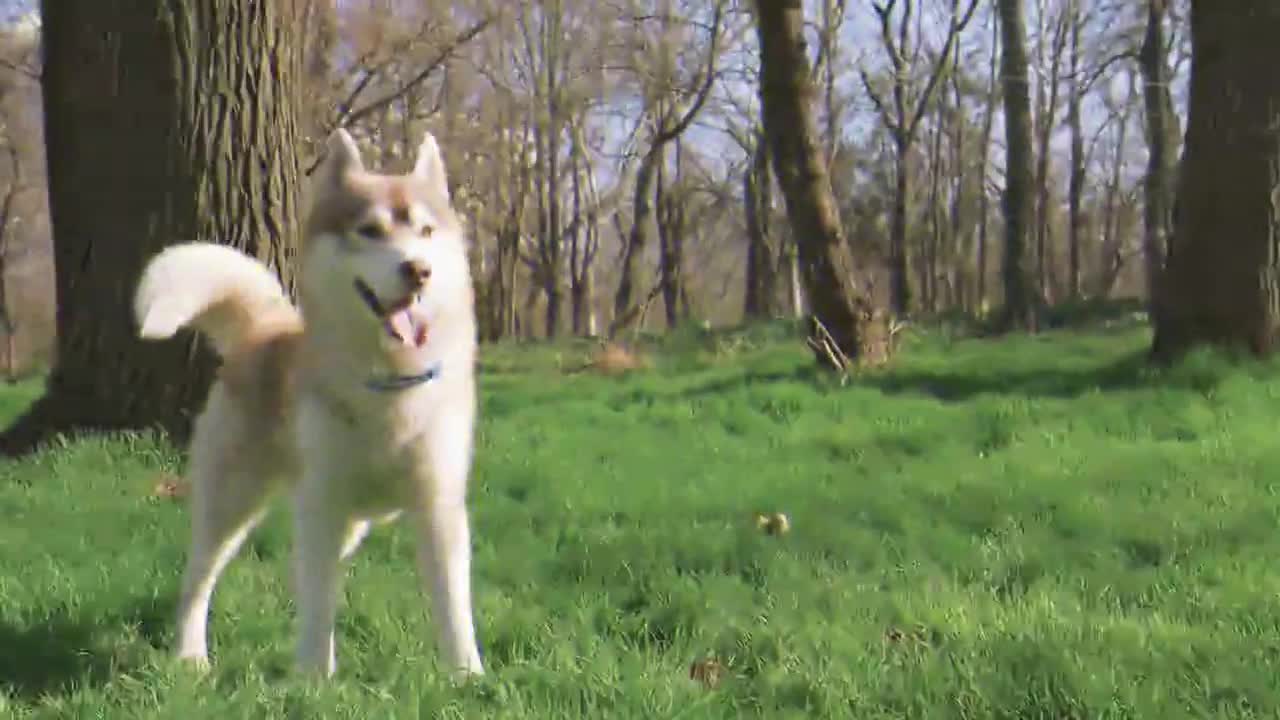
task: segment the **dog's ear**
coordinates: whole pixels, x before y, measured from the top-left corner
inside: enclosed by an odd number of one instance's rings
[[[445,166],[437,141],[430,132],[426,132],[419,146],[413,171],[413,175],[426,182],[431,189],[447,202],[451,201],[450,197]]]
[[[327,141],[327,154],[322,165],[321,173],[316,173],[332,178],[363,170],[364,168],[359,149],[351,135],[343,128],[338,128],[331,133]]]

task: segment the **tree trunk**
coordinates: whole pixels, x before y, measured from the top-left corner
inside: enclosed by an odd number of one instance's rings
[[[1052,151],[1051,142],[1057,118],[1062,55],[1068,36],[1069,13],[1062,11],[1055,24],[1050,55],[1048,76],[1038,83],[1037,95],[1042,99],[1036,119],[1039,133],[1034,182],[1036,193],[1036,250],[1038,282],[1037,286],[1039,294],[1051,302],[1057,297],[1053,256],[1052,220],[1051,213],[1052,194],[1050,184]]]
[[[889,265],[888,269],[889,279],[890,309],[897,314],[904,314],[908,312],[910,303],[909,271],[906,252],[909,194],[911,187],[909,152],[910,148],[906,140],[895,140],[895,191],[892,205],[890,229]]]
[[[659,240],[659,265],[661,286],[667,329],[676,329],[682,320],[681,300],[684,295],[682,246],[683,220],[682,198],[678,187],[670,187],[666,181],[665,162],[660,165],[655,191],[656,209],[655,217]],[[678,139],[675,144],[677,176],[676,180],[678,184],[681,147]]]
[[[1099,254],[1096,295],[1101,298],[1109,297],[1125,262],[1124,240],[1121,236],[1122,180],[1126,166],[1125,159],[1128,147],[1128,134],[1130,123],[1130,113],[1135,95],[1135,84],[1131,77],[1127,97],[1115,116],[1116,138],[1112,153],[1111,167],[1104,202],[1103,236]]]
[[[1260,71],[1280,64],[1280,5],[1272,0],[1241,0],[1231,3],[1209,0],[1192,0],[1190,18],[1192,45],[1188,126],[1177,196],[1176,228],[1157,308],[1153,353],[1158,360],[1172,360],[1194,345],[1209,344],[1266,355],[1274,351],[1280,320],[1280,262],[1274,242],[1280,235],[1280,208],[1275,199],[1280,193],[1280,74]]]
[[[805,295],[800,266],[800,257],[793,231],[788,237],[782,249],[781,264],[785,266],[788,281],[787,292],[788,308],[793,319],[801,319],[806,312]]]
[[[175,0],[157,5],[126,0],[45,0],[42,4],[45,57],[43,84],[51,217],[55,239],[57,360],[44,396],[6,434],[2,444],[9,453],[31,449],[51,432],[79,429],[161,427],[180,439],[187,434],[192,414],[202,403],[214,371],[213,357],[188,335],[160,345],[139,342],[131,315],[132,293],[144,262],[168,244],[187,239],[225,242],[260,257],[278,270],[286,269],[292,254],[299,194],[297,80],[303,75],[295,0],[266,3],[247,0]]]
[[[812,115],[813,95],[804,40],[802,4],[797,0],[779,2],[756,0],[761,72],[761,91],[764,126],[796,242],[802,276],[813,311],[811,345],[818,361],[844,369],[851,360],[874,363],[886,360],[892,348],[887,328],[877,333],[873,326],[873,317],[868,300],[853,285],[852,259],[844,238]],[[831,344],[823,344],[820,339],[829,336]]]
[[[621,264],[619,283],[615,294],[614,311],[615,322],[629,313],[638,293],[640,263],[649,241],[650,221],[652,217],[652,203],[654,176],[662,156],[663,144],[654,143],[642,159],[636,176],[633,200],[633,216],[631,229],[626,241]]]
[[[1073,301],[1080,297],[1081,258],[1080,253],[1083,230],[1082,213],[1082,200],[1087,171],[1085,164],[1083,130],[1081,116],[1081,107],[1083,100],[1083,82],[1080,77],[1082,53],[1081,41],[1082,27],[1081,0],[1071,0],[1071,16],[1070,81],[1067,114],[1070,137],[1070,165],[1068,195],[1068,250],[1069,254],[1068,283],[1068,295]]]
[[[1145,130],[1148,147],[1148,161],[1144,183],[1144,224],[1143,247],[1149,304],[1154,305],[1173,227],[1173,193],[1176,152],[1178,141],[1178,123],[1168,85],[1170,74],[1166,61],[1164,22],[1167,0],[1148,0],[1146,32],[1138,57],[1144,85]]]
[[[757,136],[750,166],[745,169],[743,177],[744,209],[748,242],[745,279],[744,314],[748,319],[759,319],[771,316],[776,302],[776,272],[769,240],[769,218],[772,205],[770,187],[771,180],[768,159],[768,145],[761,130]]]
[[[948,139],[951,145],[950,162],[952,166],[951,195],[948,213],[949,226],[948,232],[953,244],[953,251],[946,271],[951,279],[950,284],[952,295],[948,301],[963,311],[972,310],[970,277],[968,266],[973,256],[973,240],[972,223],[965,223],[967,192],[969,185],[966,154],[969,150],[966,140],[968,129],[964,102],[965,94],[962,81],[962,61],[960,43],[953,48],[950,72],[953,104],[948,115],[949,134]]]
[[[990,204],[987,186],[988,167],[993,133],[994,117],[999,98],[998,70],[999,62],[999,22],[992,18],[991,51],[988,84],[987,106],[983,121],[978,171],[979,211],[979,227],[978,231],[976,304],[980,315],[985,315],[987,311],[987,275],[990,215]]]
[[[1003,206],[1005,222],[1005,246],[1002,261],[1002,277],[1005,294],[1005,303],[1000,324],[1002,330],[1023,329],[1034,331],[1038,329],[1039,309],[1033,291],[1033,275],[1028,244],[1033,222],[1033,146],[1028,76],[1028,62],[1022,0],[999,0],[998,7],[1002,33],[1001,78],[1004,93],[1007,167]]]

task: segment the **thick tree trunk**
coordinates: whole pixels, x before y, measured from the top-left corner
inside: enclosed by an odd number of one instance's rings
[[[1030,263],[1029,242],[1034,216],[1032,189],[1033,173],[1033,145],[1025,29],[1022,0],[998,0],[1002,34],[1001,79],[1004,94],[1007,167],[1003,206],[1005,222],[1005,244],[1002,267],[1005,302],[1000,324],[1003,330],[1019,329],[1038,330],[1039,309],[1033,288],[1033,270]]]
[[[1170,74],[1166,59],[1164,27],[1167,0],[1148,0],[1146,32],[1139,56],[1139,60],[1144,86],[1145,131],[1148,148],[1148,161],[1144,185],[1144,224],[1143,247],[1149,304],[1154,305],[1173,227],[1173,192],[1179,129],[1168,84]]]
[[[1280,232],[1280,92],[1280,74],[1260,70],[1280,65],[1280,4],[1270,0],[1238,0],[1230,4],[1214,0],[1193,0],[1191,7],[1192,53],[1188,126],[1179,182],[1175,231],[1157,307],[1153,354],[1160,360],[1172,360],[1194,345],[1211,344],[1266,355],[1274,351],[1280,326],[1280,266],[1276,242]]]
[[[831,358],[816,337],[811,338],[817,360],[843,366],[851,360],[874,363],[886,360],[892,349],[888,329],[877,330],[868,300],[854,287],[852,259],[844,238],[812,114],[813,95],[803,33],[803,10],[799,0],[778,1],[756,0],[756,22],[761,54],[761,90],[764,125],[797,246],[802,275],[813,312],[812,324],[816,336],[824,328],[835,348],[826,348],[844,356]]]
[[[302,73],[295,0],[265,3],[251,0],[173,0],[159,5],[128,0],[45,0],[42,5],[46,65],[43,77],[50,204],[55,244],[57,311],[57,361],[43,398],[5,434],[3,445],[10,452],[28,450],[51,432],[83,428],[159,427],[185,436],[192,413],[202,403],[214,370],[212,356],[188,335],[157,346],[138,341],[131,316],[132,294],[144,262],[166,245],[183,240],[219,241],[246,250],[278,269],[288,268],[298,209],[297,80]]]

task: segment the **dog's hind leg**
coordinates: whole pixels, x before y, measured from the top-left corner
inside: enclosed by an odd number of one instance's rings
[[[372,526],[372,521],[368,520],[358,520],[349,524],[345,535],[340,553],[340,559],[345,562],[351,558],[364,540],[368,535]]]
[[[178,657],[203,665],[208,665],[207,628],[211,598],[220,575],[265,514],[267,484],[242,468],[222,470],[218,460],[201,462],[193,458],[193,467],[190,475],[192,487],[191,503],[192,521],[191,543],[177,613]]]
[[[233,407],[219,384],[211,392],[206,410],[196,421],[191,446],[188,476],[190,483],[191,542],[177,610],[177,656],[201,665],[208,664],[207,628],[211,597],[219,577],[252,530],[262,519],[273,481],[257,456],[246,452],[245,447],[255,447],[239,430]]]
[[[401,511],[394,511],[380,516],[353,521],[348,527],[345,535],[340,555],[341,561],[346,561],[351,558],[375,525],[384,525],[395,521],[401,515]]]

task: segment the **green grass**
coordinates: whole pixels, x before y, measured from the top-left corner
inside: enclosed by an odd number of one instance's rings
[[[179,468],[180,454],[144,436],[67,442],[32,459],[0,466],[0,717],[215,718],[243,717],[766,718],[1141,718],[1276,717],[1280,709],[1280,444],[1276,444],[1280,365],[1227,363],[1206,353],[1162,374],[1141,367],[1146,330],[1122,326],[997,341],[951,339],[935,333],[911,339],[897,367],[860,376],[845,388],[814,374],[800,344],[779,326],[720,336],[689,330],[651,346],[656,368],[619,379],[563,374],[586,346],[509,346],[485,350],[482,423],[472,497],[477,615],[488,677],[455,690],[440,677],[404,527],[384,528],[367,542],[349,572],[339,626],[339,677],[330,685],[308,684],[288,674],[294,632],[287,577],[288,523],[282,507],[225,576],[211,615],[214,672],[202,679],[168,661],[172,607],[186,548],[186,516],[181,504],[149,496],[156,474]],[[726,665],[725,679],[712,691],[688,679],[690,663],[710,654]],[[794,530],[779,539],[755,530],[755,511],[788,512]],[[30,385],[2,391],[0,412],[12,416],[35,394]]]

